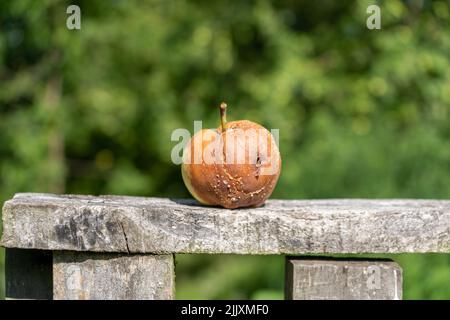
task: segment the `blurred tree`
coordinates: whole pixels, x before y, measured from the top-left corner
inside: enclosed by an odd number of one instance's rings
[[[448,198],[450,194],[450,48],[449,2],[428,0],[380,1],[382,30],[366,29],[366,7],[374,2],[366,0],[353,2],[293,0],[236,2],[231,5],[226,1],[95,1],[0,1],[0,202],[16,193],[26,191],[188,197],[178,167],[170,163],[171,131],[182,126],[191,130],[193,121],[202,119],[206,128],[218,125],[217,104],[223,100],[229,102],[231,119],[246,118],[280,130],[280,148],[283,159],[282,175],[273,196],[281,198],[378,197]],[[281,297],[282,261],[279,257],[225,257],[179,256],[179,291],[181,297],[230,298]],[[398,256],[406,272],[406,298],[450,298],[449,288],[441,286],[450,279],[448,256]],[[81,30],[67,30],[66,9],[70,3],[81,6]]]

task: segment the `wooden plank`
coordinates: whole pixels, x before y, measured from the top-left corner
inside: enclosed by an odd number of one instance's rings
[[[360,259],[346,260],[328,259],[286,257],[286,272],[285,295],[286,299],[301,300],[397,300],[402,299],[402,270],[399,265],[392,261],[388,260],[366,260]]]
[[[213,253],[268,254],[337,253],[450,252],[450,201],[445,200],[271,200],[263,207],[250,209],[228,210],[220,208],[199,206],[195,201],[153,198],[106,196],[99,197],[87,196],[60,196],[45,194],[19,194],[4,204],[3,213],[4,232],[2,242],[6,247],[105,252],[163,253]]]
[[[15,249],[7,248],[5,251],[5,266],[6,294],[6,299],[52,299],[52,253],[48,251],[38,250]]]
[[[62,300],[153,300],[174,299],[175,286],[174,265],[173,255],[136,255],[101,253],[59,252],[55,252],[53,267],[53,291],[54,299]]]

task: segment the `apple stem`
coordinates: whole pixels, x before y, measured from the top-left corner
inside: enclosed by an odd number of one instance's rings
[[[220,110],[221,122],[222,131],[225,131],[226,129],[227,122],[226,118],[226,114],[227,104],[224,102],[222,102],[220,106]]]

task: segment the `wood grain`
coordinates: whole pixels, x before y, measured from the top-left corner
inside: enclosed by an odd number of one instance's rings
[[[275,200],[269,200],[263,208],[230,210],[219,208],[200,206],[195,201],[155,198],[108,196],[60,196],[48,194],[18,194],[13,199],[6,202],[3,209],[3,229],[2,245],[6,247],[57,250],[138,253],[211,253],[262,254],[345,253],[450,252],[450,201],[446,200]]]
[[[402,299],[402,270],[399,265],[392,261],[384,260],[357,260],[315,259],[312,257],[308,259],[287,257],[286,262],[286,278],[285,295],[286,299],[292,300],[398,300]]]
[[[53,252],[53,299],[58,300],[163,300],[175,298],[175,280],[173,255],[153,255],[101,253]]]

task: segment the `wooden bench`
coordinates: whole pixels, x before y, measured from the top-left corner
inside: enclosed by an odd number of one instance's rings
[[[402,299],[402,270],[394,261],[362,259],[343,259],[291,256],[302,254],[310,254],[424,253],[429,252],[450,253],[450,200],[269,200],[264,207],[250,209],[230,210],[201,206],[190,200],[135,197],[34,194],[18,194],[4,204],[2,245],[6,248],[6,297],[15,299],[174,299],[175,283],[174,254],[275,254],[286,255],[285,291],[287,299]]]

